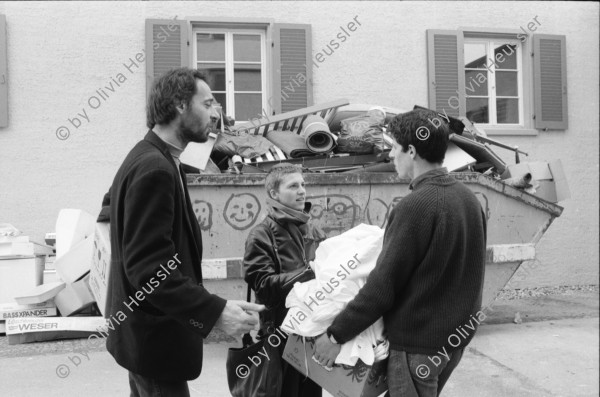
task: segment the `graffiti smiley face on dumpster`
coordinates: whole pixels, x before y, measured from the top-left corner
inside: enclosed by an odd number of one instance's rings
[[[244,230],[250,228],[256,221],[261,210],[261,206],[259,200],[255,195],[248,193],[243,193],[239,194],[232,194],[226,202],[223,213],[225,222],[237,230]]]
[[[320,227],[329,238],[340,234],[354,226],[359,208],[350,197],[345,195],[332,194],[323,196],[311,196],[306,199],[312,203],[310,214],[312,223]]]
[[[196,199],[193,205],[194,213],[197,219],[199,226],[202,231],[206,231],[211,229],[212,225],[212,205],[204,200],[200,200]]]

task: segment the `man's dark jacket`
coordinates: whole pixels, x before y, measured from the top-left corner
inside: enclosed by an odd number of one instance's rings
[[[109,322],[108,350],[119,364],[132,372],[155,379],[171,381],[196,379],[201,372],[203,352],[203,340],[209,333],[223,311],[226,301],[208,292],[202,285],[201,259],[202,255],[201,232],[194,216],[187,190],[182,187],[180,177],[185,181],[185,173],[179,172],[166,144],[153,132],[149,132],[129,153],[117,173],[110,190],[110,199],[105,198],[99,220],[105,220],[109,209],[112,257],[107,296],[106,311]]]

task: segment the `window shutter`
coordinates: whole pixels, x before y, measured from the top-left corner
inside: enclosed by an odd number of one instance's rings
[[[448,115],[456,117],[465,115],[465,111],[466,107],[465,102],[464,61],[463,59],[464,43],[462,32],[442,30],[427,30],[429,99],[429,108],[441,112],[445,111]]]
[[[533,35],[534,90],[535,116],[535,129],[568,129],[567,102],[566,55],[566,36],[554,35]]]
[[[189,68],[189,34],[188,21],[176,20],[162,20],[150,19],[146,21],[146,72],[147,94],[149,93],[153,80],[158,76],[171,69],[185,66]]]
[[[312,78],[312,67],[311,26],[304,24],[274,24],[273,28],[272,87],[272,95],[269,101],[274,114],[292,111],[313,105]]]
[[[6,19],[5,15],[0,15],[0,127],[8,127],[8,82],[7,59],[7,44],[6,23]]]

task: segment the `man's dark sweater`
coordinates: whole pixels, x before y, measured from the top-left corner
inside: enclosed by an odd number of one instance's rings
[[[392,349],[412,353],[435,354],[444,347],[448,353],[465,346],[475,333],[481,302],[484,273],[486,246],[486,220],[481,205],[473,193],[463,184],[448,175],[446,168],[440,168],[421,175],[413,180],[410,186],[413,192],[399,202],[390,215],[384,237],[382,252],[366,283],[356,296],[336,318],[328,330],[340,344],[350,340],[383,316],[388,338]]]

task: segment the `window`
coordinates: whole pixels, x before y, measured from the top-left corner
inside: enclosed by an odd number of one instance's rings
[[[523,126],[523,106],[521,48],[517,41],[505,40],[465,39],[464,46],[464,58],[466,117],[473,122],[491,125],[518,125]]]
[[[149,92],[154,78],[173,68],[184,66],[203,70],[208,76],[208,82],[216,98],[228,115],[235,118],[236,122],[253,121],[268,116],[307,107],[313,106],[311,26],[306,24],[292,24],[276,23],[270,19],[228,18],[199,18],[165,20],[155,19],[146,20],[146,42],[145,55],[147,92]]]
[[[427,30],[429,94],[429,108],[457,117],[464,116],[488,134],[505,135],[537,135],[539,130],[568,128],[566,85],[566,36],[534,34],[525,36],[519,31],[504,29],[468,29],[456,31],[446,30]]]
[[[193,59],[196,63],[196,68],[204,72],[208,78],[208,83],[212,90],[216,100],[222,105],[225,113],[235,118],[237,122],[247,121],[261,114],[267,103],[265,69],[265,33],[260,31],[244,30],[229,31],[222,29],[196,29],[194,33]]]

